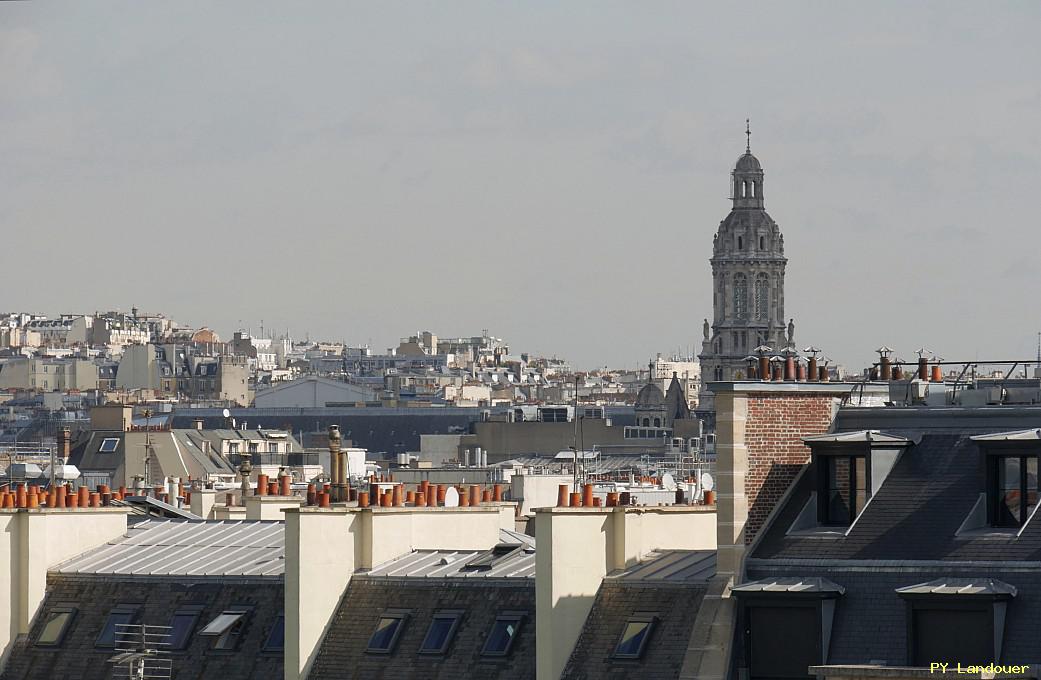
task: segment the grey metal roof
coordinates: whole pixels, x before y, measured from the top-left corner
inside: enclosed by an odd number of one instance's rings
[[[140,522],[127,530],[126,534],[82,555],[57,565],[52,571],[62,574],[103,574],[141,576],[283,577],[284,571],[284,522],[232,521],[200,522],[155,521]]]
[[[803,441],[808,443],[827,442],[859,442],[882,443],[905,444],[911,443],[910,439],[901,436],[885,433],[878,430],[859,430],[861,431],[831,433],[812,436],[803,438]]]
[[[801,578],[797,577],[780,577],[748,582],[733,588],[731,592],[740,593],[832,593],[841,594],[845,593],[845,588],[827,579],[820,577]]]
[[[535,541],[532,537],[506,530],[500,530],[500,543],[521,544],[522,549],[494,563],[490,568],[475,570],[464,569],[471,560],[488,552],[483,550],[452,551],[448,550],[418,550],[376,566],[367,573],[355,576],[380,578],[453,579],[522,578],[535,579]]]
[[[897,593],[901,595],[945,595],[968,596],[976,595],[983,596],[1001,596],[1014,597],[1017,593],[1016,587],[999,580],[990,578],[969,579],[965,578],[950,578],[946,579],[939,579],[919,584],[896,589]]]
[[[980,441],[1037,440],[1041,439],[1041,427],[1032,429],[979,435],[970,437],[972,441]]]
[[[716,573],[716,550],[667,550],[652,552],[643,560],[638,563],[610,576],[610,578],[651,583],[687,583],[697,581],[708,581]]]

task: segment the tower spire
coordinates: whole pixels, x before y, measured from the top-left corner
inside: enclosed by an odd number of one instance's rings
[[[750,119],[746,118],[746,153],[750,153]]]

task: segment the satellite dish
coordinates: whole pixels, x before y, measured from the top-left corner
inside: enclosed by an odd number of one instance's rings
[[[670,473],[664,473],[661,478],[661,483],[663,488],[668,491],[677,491],[677,485],[673,477]]]
[[[223,409],[222,414],[224,418],[229,418],[231,414],[230,415],[230,411],[228,408],[224,408],[226,409]]]
[[[459,507],[459,493],[456,488],[450,486],[446,491],[444,501],[444,507]]]
[[[713,489],[714,484],[714,480],[711,474],[707,472],[701,474],[701,483],[703,491],[709,491]]]

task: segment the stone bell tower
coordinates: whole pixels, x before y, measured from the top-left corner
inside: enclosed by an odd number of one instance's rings
[[[713,279],[713,319],[704,321],[702,350],[699,355],[703,385],[716,381],[731,381],[747,378],[747,358],[757,347],[767,345],[777,352],[794,343],[794,324],[790,322],[786,334],[784,310],[784,279],[786,263],[783,238],[779,227],[764,209],[764,173],[760,161],[750,151],[750,130],[746,122],[746,151],[737,161],[731,175],[732,210],[721,222],[713,241],[713,252],[710,260]],[[700,407],[710,407],[711,398],[704,394]]]

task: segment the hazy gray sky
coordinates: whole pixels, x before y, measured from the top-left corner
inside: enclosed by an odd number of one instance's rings
[[[565,355],[581,367],[642,364],[652,354],[700,344],[702,317],[711,316],[710,252],[713,233],[728,210],[727,175],[744,146],[744,118],[752,118],[752,148],[764,164],[766,207],[784,231],[788,263],[786,302],[801,347],[812,342],[847,364],[860,365],[884,342],[909,359],[922,344],[948,358],[1033,357],[1041,321],[1041,228],[1036,201],[1041,190],[1041,2],[614,3],[610,2],[132,2],[0,2],[0,227],[3,231],[1,309],[62,312],[137,306],[230,334],[241,321],[383,348],[419,328],[455,336],[489,331],[509,339],[514,349]]]

